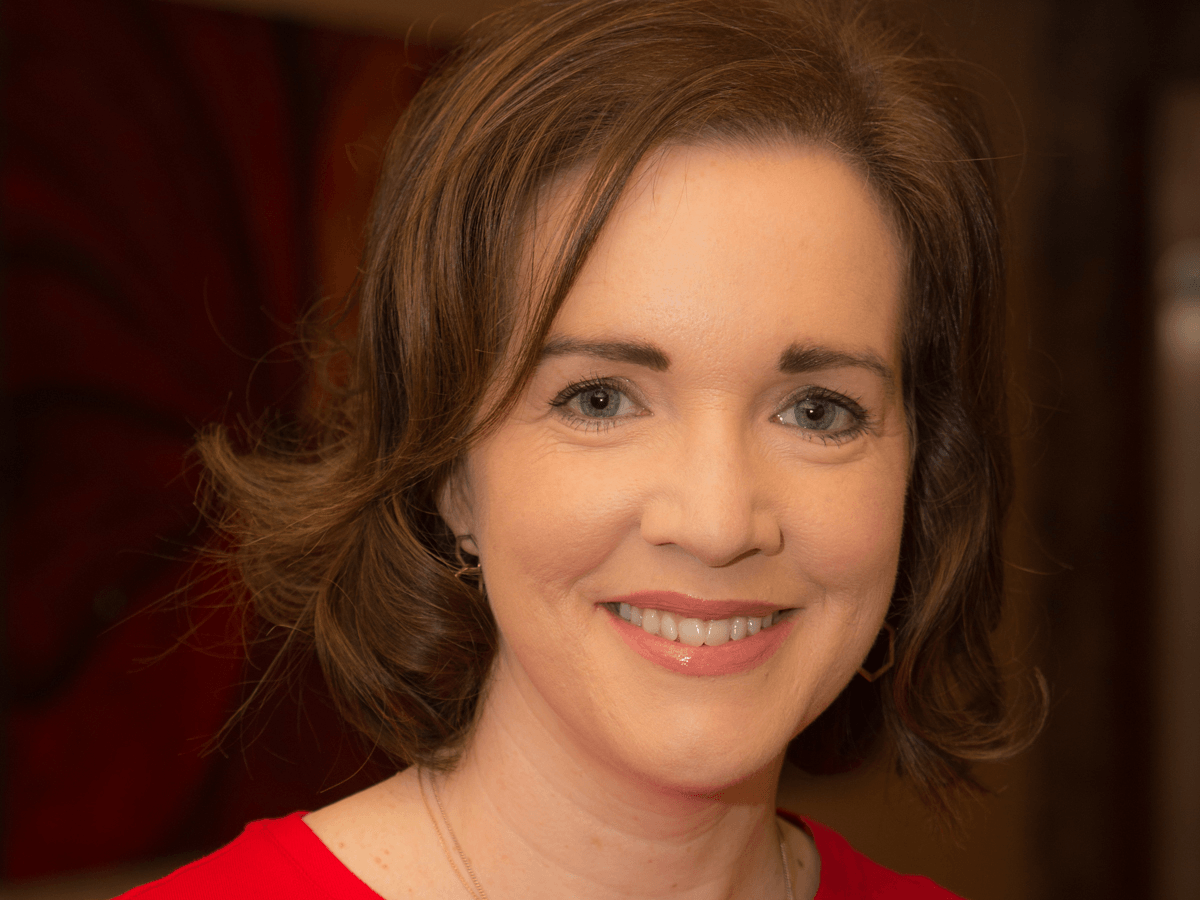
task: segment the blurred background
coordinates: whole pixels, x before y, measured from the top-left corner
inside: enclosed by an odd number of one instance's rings
[[[343,296],[354,276],[363,221],[387,132],[421,81],[458,35],[505,0],[5,0],[0,7],[0,213],[2,404],[0,743],[0,898],[106,898],[233,839],[247,820],[322,806],[387,774],[337,723],[312,672],[209,755],[202,751],[263,666],[263,651],[240,652],[223,583],[204,582],[208,598],[186,611],[168,598],[194,575],[195,549],[208,538],[193,503],[198,480],[187,451],[198,426],[296,414],[312,389],[288,348],[299,314]],[[1009,535],[1012,614],[998,640],[1004,658],[1035,658],[1052,684],[1050,723],[1031,752],[980,772],[991,791],[971,807],[963,835],[940,834],[883,765],[822,780],[787,770],[780,803],[837,827],[860,849],[893,868],[927,874],[968,898],[1194,899],[1200,896],[1200,53],[1200,4],[1189,0],[913,0],[906,7],[961,60],[992,116],[1008,208],[1012,270],[1010,347],[1020,488]]]

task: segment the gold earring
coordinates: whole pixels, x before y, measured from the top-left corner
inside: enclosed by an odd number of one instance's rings
[[[885,622],[882,629],[888,633],[888,646],[886,660],[879,668],[872,672],[867,671],[863,666],[858,667],[857,673],[869,682],[873,682],[886,672],[893,666],[895,654],[894,649],[896,629],[889,623]]]
[[[459,569],[454,573],[454,577],[464,581],[469,578],[474,578],[481,574],[481,568],[477,563],[473,565],[467,563],[464,559],[463,543],[468,540],[474,542],[473,536],[469,534],[456,535],[456,559],[459,565]]]

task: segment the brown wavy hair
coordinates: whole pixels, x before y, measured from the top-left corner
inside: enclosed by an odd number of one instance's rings
[[[901,360],[913,454],[898,577],[888,619],[896,628],[896,664],[876,683],[858,679],[788,749],[794,760],[813,770],[846,768],[887,735],[900,772],[939,810],[970,780],[971,761],[1008,756],[1032,737],[1040,717],[1009,698],[990,644],[1003,606],[1002,520],[1012,492],[1003,349],[1004,275],[992,155],[982,116],[951,63],[918,34],[869,4],[749,0],[550,0],[522,5],[488,19],[428,80],[400,121],[389,144],[353,301],[358,324],[345,383],[323,397],[314,438],[305,442],[258,441],[245,451],[224,430],[208,430],[198,444],[240,579],[256,615],[287,635],[284,651],[315,652],[340,710],[371,742],[400,764],[453,765],[471,731],[497,645],[496,626],[481,590],[456,578],[455,538],[437,512],[436,496],[463,455],[503,416],[532,373],[548,327],[633,171],[650,153],[665,146],[701,142],[798,142],[829,150],[862,173],[889,214],[908,257]],[[584,173],[575,206],[537,298],[522,297],[520,264],[539,191],[565,172]],[[512,326],[517,301],[534,310],[530,328]]]

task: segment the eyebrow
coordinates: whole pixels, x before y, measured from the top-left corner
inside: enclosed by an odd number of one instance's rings
[[[650,343],[637,341],[594,341],[558,336],[547,341],[540,354],[541,360],[569,355],[586,355],[619,362],[626,362],[646,367],[655,371],[667,371],[670,366],[670,359],[662,350]],[[871,352],[849,352],[822,346],[792,344],[781,353],[778,364],[779,371],[788,374],[798,374],[834,368],[851,367],[864,369],[882,378],[890,391],[895,385],[895,376],[891,368],[878,356]]]
[[[821,346],[812,346],[793,344],[781,353],[778,365],[780,371],[789,374],[802,374],[808,372],[834,368],[851,367],[864,369],[877,375],[884,380],[889,390],[894,388],[896,378],[892,369],[877,355],[869,351],[859,352],[848,352]]]
[[[649,343],[634,341],[591,341],[559,336],[549,339],[540,353],[541,360],[568,355],[587,355],[619,362],[626,362],[646,367],[656,371],[665,371],[669,369],[670,361],[667,355],[660,349]]]

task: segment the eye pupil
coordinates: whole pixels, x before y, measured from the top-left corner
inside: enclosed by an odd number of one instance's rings
[[[600,387],[587,389],[578,395],[579,409],[582,415],[592,418],[607,418],[615,416],[623,404],[620,391]]]
[[[806,398],[795,405],[795,414],[797,424],[806,429],[825,430],[833,428],[839,419],[839,406],[835,403],[831,403],[819,398]]]

